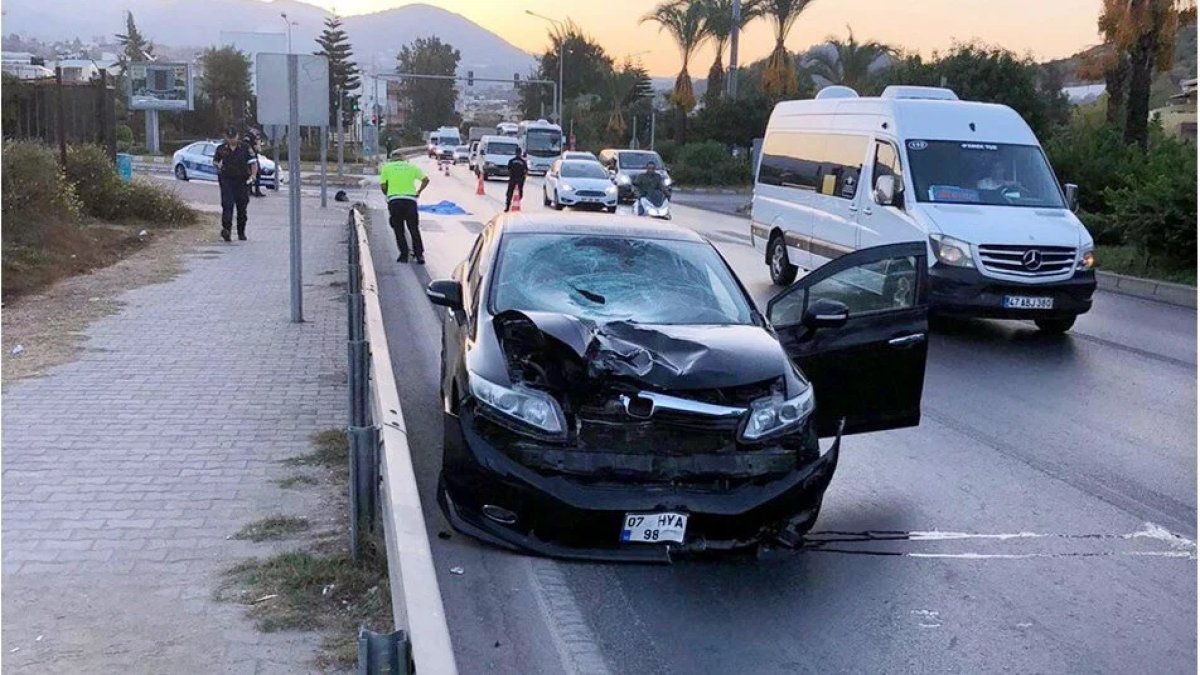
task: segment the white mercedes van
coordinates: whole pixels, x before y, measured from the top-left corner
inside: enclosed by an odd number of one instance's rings
[[[508,162],[521,151],[517,139],[509,137],[496,135],[486,135],[480,139],[476,155],[474,168],[485,180],[489,180],[492,176],[508,177]]]
[[[825,87],[814,99],[780,102],[772,111],[756,170],[751,219],[751,242],[763,254],[774,284],[790,285],[799,269],[809,270],[850,251],[894,242],[923,241],[928,246],[931,309],[936,313],[1035,321],[1043,332],[1064,332],[1091,307],[1095,281],[1092,237],[1074,214],[1077,187],[1069,184],[1060,186],[1033,131],[1015,111],[1004,105],[962,101],[948,88],[888,86],[879,97],[860,97],[846,86]]]

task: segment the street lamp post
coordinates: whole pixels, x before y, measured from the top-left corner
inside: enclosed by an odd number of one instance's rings
[[[558,53],[559,68],[558,87],[556,99],[554,103],[557,118],[557,122],[561,125],[562,121],[563,84],[564,62],[565,31],[561,27],[562,22],[542,15],[534,12],[530,10],[526,10],[526,14],[542,19],[549,22],[559,29],[560,33],[559,38],[559,55]]]
[[[281,12],[280,15],[284,21],[287,28],[288,54],[292,53],[292,26],[298,26],[298,22],[289,20],[286,12]]]

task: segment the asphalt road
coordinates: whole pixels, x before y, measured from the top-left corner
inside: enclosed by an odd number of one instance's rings
[[[502,552],[452,532],[433,500],[442,439],[438,387],[440,319],[422,293],[428,279],[447,276],[503,201],[502,183],[489,183],[486,197],[477,197],[467,169],[457,166],[450,177],[435,176],[424,201],[453,200],[471,215],[423,217],[428,266],[394,264],[396,250],[377,189],[356,192],[371,205],[371,235],[396,377],[461,673],[1120,672],[1194,673],[1196,660],[1196,311],[1104,293],[1067,336],[1047,339],[1030,324],[977,320],[941,327],[932,340],[920,427],[848,438],[813,537],[829,541],[820,549],[771,552],[761,557],[653,566],[565,563]],[[677,206],[674,222],[703,233],[721,250],[761,304],[772,294],[765,265],[748,244],[746,219]],[[540,178],[528,183],[525,211],[542,211]]]

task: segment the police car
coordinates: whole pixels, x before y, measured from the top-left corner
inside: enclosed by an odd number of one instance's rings
[[[213,158],[216,148],[224,141],[200,141],[191,144],[175,152],[173,156],[173,164],[175,177],[180,180],[217,180],[217,168],[213,163]],[[278,189],[278,178],[275,163],[260,153],[258,157],[260,180],[260,184],[271,189]]]

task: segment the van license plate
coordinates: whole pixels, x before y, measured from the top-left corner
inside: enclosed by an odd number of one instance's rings
[[[626,513],[621,535],[621,542],[645,542],[649,543],[670,542],[683,543],[688,519],[687,514],[668,512],[661,513]]]
[[[1004,296],[1004,307],[1011,309],[1023,309],[1046,310],[1053,309],[1054,303],[1053,297]]]

